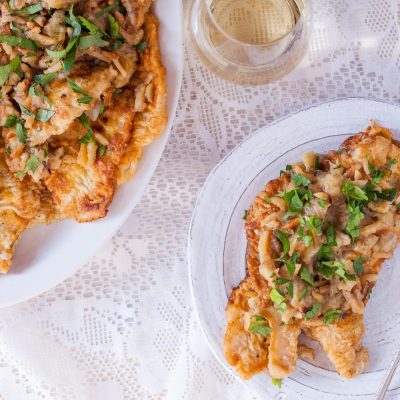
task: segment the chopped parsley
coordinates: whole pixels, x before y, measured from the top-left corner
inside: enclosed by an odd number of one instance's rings
[[[324,314],[323,321],[326,325],[330,324],[337,320],[341,317],[341,311],[337,309],[330,309]]]
[[[272,328],[271,328],[267,325],[266,318],[260,315],[254,315],[252,316],[255,321],[253,321],[250,325],[248,330],[253,333],[257,333],[263,336],[267,336],[272,330]]]
[[[375,169],[370,162],[368,162],[368,166],[369,172],[373,181],[376,183],[380,183],[385,174],[385,171],[383,170]]]
[[[256,321],[251,323],[248,329],[250,332],[258,334],[265,337],[267,336],[272,332],[272,328],[270,327],[262,321]]]
[[[314,279],[313,275],[311,274],[305,266],[303,266],[300,271],[300,278],[305,282],[313,286],[315,282]]]
[[[40,165],[40,163],[39,159],[35,156],[32,155],[27,161],[25,165],[24,170],[16,173],[17,178],[19,179],[23,179],[26,174],[26,173],[30,172],[34,173]]]
[[[271,301],[276,305],[280,305],[285,299],[284,295],[278,290],[278,289],[275,288],[271,289],[270,294]]]
[[[248,211],[249,210],[245,209],[243,214],[242,219],[245,220],[247,219]]]
[[[19,10],[12,10],[12,14],[13,13],[21,15],[30,15],[35,14],[41,11],[43,8],[42,4],[38,3],[35,3],[31,5],[26,7]]]
[[[300,300],[302,300],[307,296],[308,292],[308,288],[306,287],[307,288],[303,288],[300,295]]]
[[[342,192],[348,199],[349,200],[364,201],[368,201],[368,197],[364,190],[355,184],[349,181],[345,181],[342,185]]]
[[[348,215],[348,220],[345,226],[344,231],[348,236],[350,236],[353,241],[360,235],[360,224],[365,215],[361,210],[360,206],[356,202],[352,201],[347,205]]]
[[[362,274],[364,271],[363,264],[364,258],[361,256],[354,260],[353,266],[354,270],[354,271],[358,276]]]
[[[36,115],[36,118],[38,121],[45,122],[49,121],[55,113],[55,111],[51,110],[39,109]]]
[[[314,303],[311,309],[305,313],[305,319],[308,320],[312,319],[313,318],[317,315],[320,308],[320,304],[318,303]]]
[[[0,35],[0,43],[5,43],[13,47],[17,47],[30,50],[33,52],[36,52],[38,48],[35,42],[25,37],[20,36],[16,36],[5,34],[4,35]]]
[[[292,182],[296,187],[303,186],[307,186],[310,184],[310,180],[308,178],[301,174],[295,173],[297,174],[293,174],[291,178]]]
[[[148,43],[145,41],[142,42],[136,45],[136,47],[139,51],[143,51],[148,47]]]
[[[74,92],[82,95],[84,97],[82,97],[77,100],[78,102],[79,103],[88,104],[94,100],[94,98],[90,96],[89,95],[86,91],[74,82],[74,81],[67,77],[67,80],[69,85]]]
[[[0,66],[0,86],[2,86],[8,82],[9,77],[12,72],[16,72],[20,70],[21,61],[20,57],[17,56],[10,61],[10,63],[2,66]]]
[[[293,276],[295,272],[295,266],[297,261],[299,257],[299,251],[295,251],[290,257],[286,256],[282,256],[275,261],[281,262],[285,265],[290,275]]]
[[[82,114],[79,118],[79,120],[81,123],[87,130],[86,134],[81,138],[77,141],[82,144],[86,144],[90,143],[93,139],[93,130],[91,127],[89,118],[86,114]]]
[[[288,237],[282,232],[278,230],[275,231],[275,236],[278,238],[282,245],[283,251],[283,255],[285,255],[289,252],[290,248],[290,245]]]
[[[281,389],[282,385],[282,380],[280,379],[272,378],[271,380],[272,384],[278,388],[279,389]]]

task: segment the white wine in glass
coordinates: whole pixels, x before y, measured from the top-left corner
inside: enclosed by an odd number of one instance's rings
[[[211,69],[225,78],[239,82],[253,84],[269,82],[279,78],[291,70],[299,61],[306,51],[307,45],[311,10],[308,0],[195,0],[189,16],[191,29],[194,41],[202,58]]]

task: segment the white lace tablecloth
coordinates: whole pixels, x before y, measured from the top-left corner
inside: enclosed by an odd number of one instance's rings
[[[203,340],[193,311],[188,284],[188,271],[186,259],[187,234],[190,216],[197,194],[209,172],[222,157],[253,131],[293,111],[330,99],[351,96],[360,96],[398,102],[400,70],[400,0],[314,0],[313,34],[310,49],[305,59],[292,73],[276,83],[255,87],[243,87],[221,80],[204,68],[194,52],[187,34],[183,86],[173,131],[160,164],[140,203],[130,217],[109,243],[76,274],[55,288],[32,300],[0,311],[0,399],[102,400],[106,399],[153,400],[254,399],[243,386],[232,378],[214,358]]]

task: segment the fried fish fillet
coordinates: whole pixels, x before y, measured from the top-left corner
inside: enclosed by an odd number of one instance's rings
[[[384,261],[392,256],[398,244],[400,235],[400,216],[398,212],[400,181],[400,147],[389,130],[374,124],[365,131],[346,140],[338,152],[332,151],[324,155],[312,153],[305,155],[303,162],[294,164],[291,170],[269,182],[255,200],[247,214],[245,227],[248,242],[247,259],[248,275],[243,282],[250,280],[259,301],[272,301],[269,311],[265,311],[271,330],[269,337],[269,356],[268,371],[273,378],[283,378],[292,371],[297,359],[297,339],[302,330],[311,338],[319,341],[340,375],[349,378],[361,373],[368,364],[368,351],[360,345],[364,331],[363,314],[371,292]],[[281,369],[279,363],[283,360],[285,365]],[[289,358],[285,353],[291,349]],[[252,366],[248,365],[247,370],[252,371]]]
[[[76,141],[63,146],[64,154],[61,158],[61,166],[50,174],[45,183],[61,213],[74,219],[79,222],[88,222],[105,216],[109,205],[112,200],[116,186],[114,175],[116,166],[119,162],[128,141],[131,133],[134,114],[131,110],[130,89],[125,89],[121,95],[117,98],[114,105],[105,111],[103,115],[93,124],[93,130],[100,133],[108,141],[107,152],[100,158],[98,146],[93,142],[86,144],[80,144]],[[73,125],[71,130],[80,130],[79,126]]]
[[[40,205],[39,193],[28,184],[29,178],[24,182],[16,178],[9,170],[4,159],[4,148],[0,148],[0,157],[0,273],[5,273],[9,270],[16,244],[20,236],[27,226],[30,220],[34,218],[39,209]]]
[[[157,41],[157,26],[156,19],[150,15],[146,18],[144,29],[148,45],[143,53],[138,70],[123,91],[97,120],[91,124],[94,131],[105,137],[108,142],[106,153],[102,157],[98,157],[98,151],[94,143],[79,146],[66,142],[61,167],[51,172],[50,176],[46,181],[46,186],[53,196],[55,202],[62,213],[80,222],[88,222],[105,216],[114,194],[117,183],[125,182],[134,174],[137,164],[141,157],[142,147],[150,143],[156,135],[160,134],[167,120],[166,105],[165,71],[161,64],[160,56]],[[82,127],[75,123],[62,136],[67,138],[73,136],[75,132],[81,132]],[[139,113],[135,105],[141,89],[148,90],[151,96],[140,95],[143,103]],[[97,153],[94,161],[90,162],[91,154]]]

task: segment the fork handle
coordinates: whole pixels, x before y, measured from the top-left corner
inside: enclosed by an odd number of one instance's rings
[[[396,352],[392,360],[386,373],[379,389],[376,396],[375,400],[382,400],[384,399],[393,376],[395,372],[400,361],[400,347],[399,347]]]

